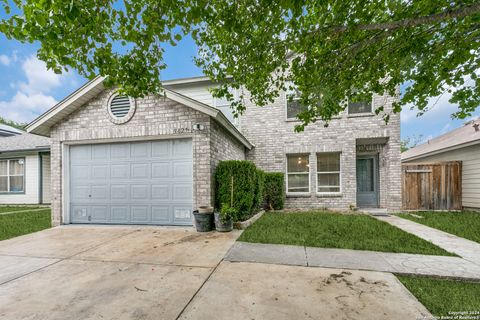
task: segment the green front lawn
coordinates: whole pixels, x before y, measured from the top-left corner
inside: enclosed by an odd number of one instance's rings
[[[455,319],[478,319],[480,316],[480,283],[467,282],[463,282],[452,280],[438,279],[396,275],[403,284],[434,316]],[[459,317],[455,318],[457,312],[468,312],[463,314],[464,318]],[[469,311],[472,318],[467,318]]]
[[[11,212],[19,211],[30,210],[40,209],[40,207],[36,206],[0,206],[0,213]]]
[[[424,218],[418,218],[408,214],[398,214],[400,217],[438,229],[458,236],[478,242],[480,242],[480,213],[470,212],[430,212],[427,211],[423,212],[415,212],[414,214]]]
[[[10,214],[0,215],[0,240],[3,240],[30,233],[42,230],[51,227],[51,211],[48,207],[46,209],[37,211],[25,212],[14,213]]]
[[[297,245],[314,247],[335,248],[389,252],[453,256],[454,255],[426,241],[367,215],[350,215],[325,212],[306,212],[298,213],[266,213],[255,223],[242,233],[239,240],[248,242],[263,243]]]

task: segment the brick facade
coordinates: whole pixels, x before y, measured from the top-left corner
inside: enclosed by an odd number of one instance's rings
[[[127,141],[131,140],[191,137],[193,148],[193,200],[194,208],[203,205],[212,203],[213,197],[212,175],[219,160],[238,159],[244,159],[244,147],[223,128],[207,115],[163,97],[153,95],[140,99],[136,99],[136,111],[132,119],[127,123],[118,125],[111,122],[106,107],[108,100],[112,93],[111,89],[105,91],[52,128],[51,133],[52,143],[51,147],[52,181],[52,221],[54,226],[63,223],[62,212],[62,198],[63,192],[62,169],[63,145],[71,143],[89,143]],[[192,130],[193,124],[202,124],[202,130]]]
[[[251,160],[259,167],[266,171],[286,172],[286,154],[309,154],[310,170],[310,194],[295,197],[287,194],[286,203],[286,208],[295,209],[315,208],[348,209],[351,205],[356,207],[356,166],[357,144],[370,144],[375,146],[378,151],[380,188],[379,189],[379,206],[393,210],[401,208],[401,176],[400,153],[400,115],[391,113],[388,125],[381,117],[373,114],[358,116],[350,116],[345,113],[332,120],[326,128],[321,121],[311,124],[305,128],[304,132],[295,133],[294,128],[298,121],[286,120],[286,108],[287,100],[285,95],[281,95],[273,104],[262,107],[258,107],[247,101],[247,110],[240,118],[241,133],[256,147],[247,153],[247,159]],[[317,168],[316,154],[323,152],[341,152],[341,195],[316,195],[316,174]],[[385,96],[374,96],[374,108],[384,105],[386,112],[390,113],[392,109],[392,103],[397,97]]]

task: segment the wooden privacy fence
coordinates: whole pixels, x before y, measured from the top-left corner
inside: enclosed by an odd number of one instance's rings
[[[402,164],[402,205],[404,210],[462,210],[462,191],[461,186],[462,166],[461,162],[456,161],[454,162],[428,163],[422,164]]]

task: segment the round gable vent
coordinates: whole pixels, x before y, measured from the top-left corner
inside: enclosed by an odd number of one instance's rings
[[[127,96],[121,95],[115,92],[109,99],[107,106],[107,110],[111,121],[116,124],[122,124],[128,122],[133,116],[135,112],[135,100]]]

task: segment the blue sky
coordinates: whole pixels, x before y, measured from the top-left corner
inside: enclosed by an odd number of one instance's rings
[[[58,75],[46,70],[45,64],[36,58],[37,44],[23,44],[13,40],[9,40],[0,34],[0,76],[1,80],[0,93],[0,116],[12,120],[20,122],[29,122],[84,83],[86,80],[74,72]],[[448,103],[449,95],[445,94],[439,98],[431,98],[431,110],[421,117],[416,117],[416,110],[403,110],[401,116],[402,138],[423,135],[423,140],[432,138],[462,125],[466,120],[452,120],[450,115],[457,107]],[[166,46],[165,59],[168,66],[162,73],[162,80],[202,75],[201,71],[194,65],[192,57],[196,54],[196,46],[190,38],[184,38],[177,47]],[[480,115],[480,110],[476,110],[474,117]]]

